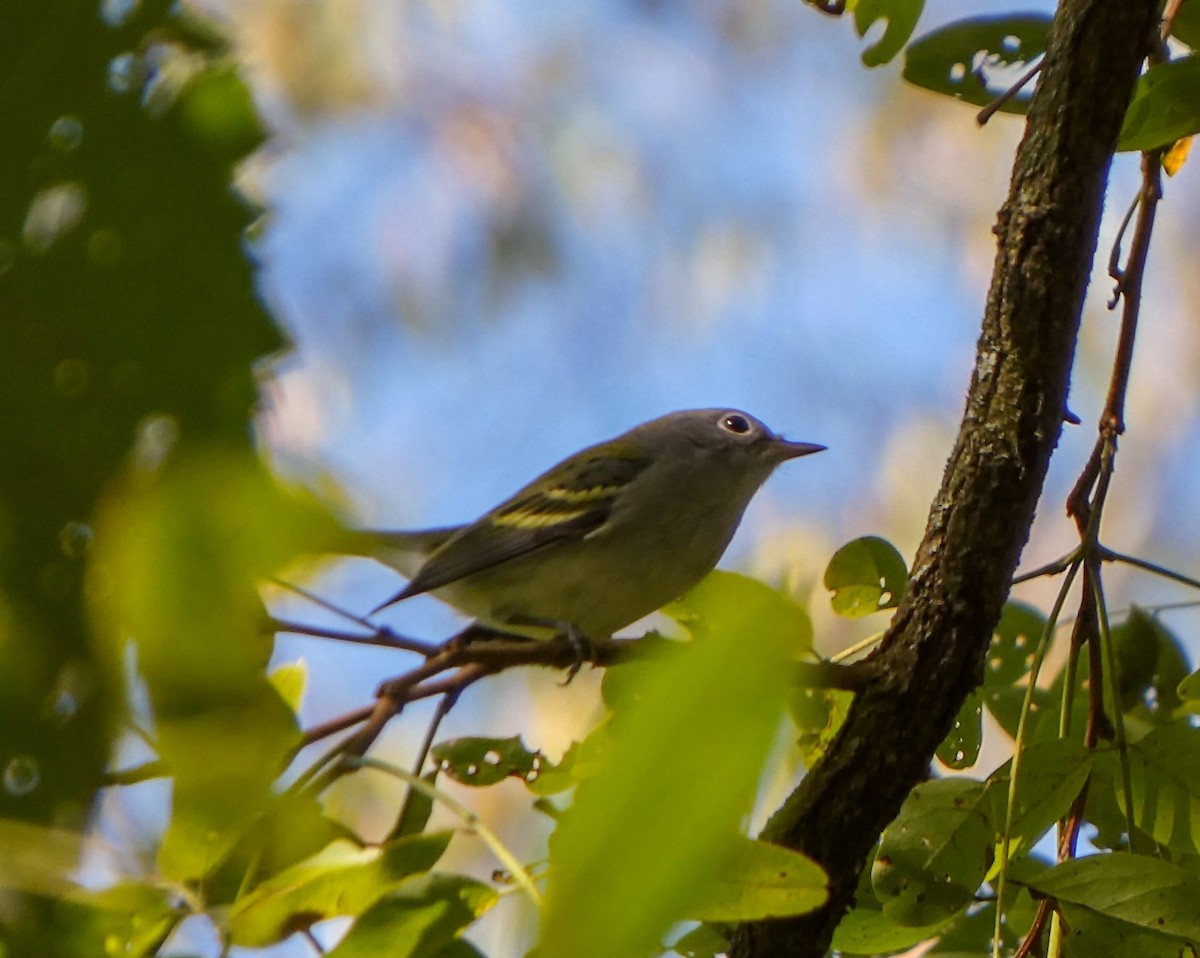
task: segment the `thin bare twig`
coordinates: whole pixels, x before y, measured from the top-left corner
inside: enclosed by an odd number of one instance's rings
[[[1035,78],[1042,69],[1044,60],[1040,59],[1032,66],[1008,88],[977,113],[976,122],[981,126],[986,124],[996,112],[1000,110],[1004,105],[1016,95],[1031,81]]]

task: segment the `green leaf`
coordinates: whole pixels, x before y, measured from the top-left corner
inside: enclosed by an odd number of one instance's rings
[[[979,106],[987,106],[1017,78],[1016,71],[1044,53],[1051,20],[1050,16],[1037,14],[964,19],[950,24],[924,35],[909,45],[906,51],[903,78],[916,85]],[[1024,114],[1027,110],[1031,86],[1027,86],[1024,91],[1010,98],[1000,109],[1005,112]]]
[[[1020,843],[1027,848],[1035,844],[1054,822],[1065,815],[1089,778],[1092,768],[1092,752],[1079,743],[1070,740],[1054,739],[1030,744],[1022,750],[1017,794],[1008,836],[1011,843]],[[998,827],[1004,828],[1012,763],[1011,759],[994,772],[987,781],[988,794],[993,804],[992,816]]]
[[[489,886],[461,875],[439,874],[421,874],[407,879],[378,900],[360,916],[344,939],[329,954],[329,958],[375,958],[385,955],[389,958],[435,958],[454,953],[444,950],[456,942],[464,930],[499,899],[498,893]]]
[[[1178,7],[1173,24],[1172,36],[1182,41],[1194,49],[1200,48],[1200,6],[1189,1]]]
[[[1170,721],[1181,703],[1177,690],[1188,671],[1187,658],[1179,639],[1156,618],[1135,605],[1125,622],[1113,629],[1113,639],[1116,652],[1119,690],[1122,711],[1151,723],[1162,724]]]
[[[1156,933],[1064,901],[1059,907],[1065,924],[1063,945],[1066,958],[1182,958],[1190,953],[1181,949],[1181,939]]]
[[[711,922],[741,922],[803,914],[823,904],[827,897],[827,880],[822,868],[805,855],[770,843],[740,837],[714,881],[703,890],[701,902],[691,910],[690,917]]]
[[[138,670],[146,683],[154,715],[156,751],[173,776],[172,817],[159,852],[158,866],[163,876],[184,881],[208,875],[271,800],[271,786],[300,737],[294,713],[264,674],[272,640],[263,628],[265,615],[258,592],[259,582],[306,550],[319,551],[340,532],[330,515],[305,496],[285,490],[268,477],[256,457],[213,449],[180,455],[112,492],[97,523],[91,575],[108,584],[97,591],[93,617],[112,670],[122,670],[130,635],[136,644]]]
[[[1082,906],[1090,911],[1153,931],[1186,939],[1200,940],[1200,875],[1156,858],[1123,852],[1112,852],[1069,861],[1025,881],[1031,888],[1057,900]]]
[[[886,915],[899,925],[928,926],[948,918],[972,901],[993,859],[995,830],[991,815],[991,805],[984,783],[958,778],[934,780],[917,786],[906,800],[897,819],[884,831],[872,873],[872,885]]]
[[[877,22],[887,23],[884,34],[874,45],[867,48],[862,55],[863,64],[868,67],[878,66],[889,62],[902,50],[912,34],[923,10],[925,0],[858,0],[853,6],[856,29],[860,37],[865,37],[869,29]]]
[[[233,944],[249,947],[266,947],[329,917],[360,915],[392,888],[414,873],[429,870],[444,852],[452,833],[441,832],[408,837],[385,845],[361,848],[346,840],[336,840],[316,855],[275,875],[249,891],[234,902],[229,914],[229,937]]]
[[[899,924],[881,910],[866,908],[854,908],[845,917],[835,931],[832,946],[840,954],[874,954],[899,951],[909,948],[934,936],[951,919],[945,918],[927,926],[908,926]]]
[[[838,690],[797,687],[789,693],[789,712],[799,731],[796,744],[802,758],[810,769],[823,754],[845,720],[853,697],[852,693]]]
[[[396,822],[386,840],[391,841],[411,835],[420,834],[426,828],[434,806],[434,795],[423,790],[414,787],[410,784],[407,789],[404,801]],[[438,773],[435,769],[420,777],[422,781],[431,786],[436,786]]]
[[[686,622],[694,637],[674,653],[637,672],[640,687],[610,719],[611,730],[602,769],[579,783],[574,803],[551,839],[549,878],[542,924],[541,954],[586,958],[653,953],[665,931],[703,900],[704,888],[721,875],[733,834],[752,804],[761,770],[781,720],[794,656],[805,649],[809,636],[807,617],[785,597],[755,580],[724,573],[710,576],[669,611]]]
[[[1012,739],[1016,738],[1026,690],[1020,686],[984,687],[983,694],[984,704],[1006,734]],[[1031,707],[1033,711],[1029,728],[1030,733],[1036,732],[1042,725],[1045,720],[1049,727],[1057,731],[1056,720],[1059,700],[1052,692],[1042,688],[1035,689]]]
[[[1016,683],[1027,675],[1046,624],[1046,618],[1032,607],[1022,603],[1009,601],[1005,606],[989,647],[984,680],[984,688],[1011,685]]]
[[[1179,139],[1200,132],[1200,58],[1193,54],[1150,67],[1137,81],[1117,145],[1118,151],[1143,151],[1169,145]]]
[[[1181,701],[1181,706],[1191,713],[1200,712],[1200,669],[1189,674],[1178,683],[1177,694]]]
[[[895,547],[882,538],[870,536],[854,540],[839,549],[830,560],[824,575],[824,586],[832,592],[832,607],[837,614],[848,617],[859,617],[897,606],[906,590],[908,573],[903,559]]]
[[[730,930],[727,926],[704,922],[687,932],[671,945],[671,950],[685,958],[720,958],[730,950]]]
[[[968,768],[974,765],[977,760],[981,748],[983,731],[982,724],[982,693],[977,690],[968,696],[955,719],[951,732],[936,749],[936,758],[948,767],[957,770]]]
[[[472,786],[488,786],[512,777],[528,782],[536,778],[545,759],[539,751],[530,751],[518,735],[509,738],[465,737],[438,744],[431,751],[432,758],[444,772],[461,784]]]
[[[83,850],[83,839],[78,833],[9,819],[0,819],[0,888],[27,891],[48,896],[63,896],[77,889],[77,885],[68,877],[77,866]]]
[[[1200,851],[1200,731],[1185,722],[1155,728],[1138,742],[1129,744],[1128,752],[1135,824],[1158,842],[1177,852],[1190,854]],[[1124,789],[1116,788],[1116,798],[1124,809]]]
[[[284,702],[295,715],[299,713],[307,683],[308,674],[306,661],[301,658],[292,662],[280,664],[268,674],[269,681]]]
[[[577,764],[586,750],[584,743],[575,740],[568,748],[558,763],[553,763],[542,756],[541,763],[534,777],[526,780],[526,786],[534,795],[545,796],[558,794],[574,786],[577,781]],[[582,762],[581,767],[586,769],[586,762]]]

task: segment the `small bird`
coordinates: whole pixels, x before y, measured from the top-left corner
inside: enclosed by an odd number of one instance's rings
[[[431,593],[497,631],[540,639],[566,633],[574,642],[605,638],[682,595],[714,568],[729,543],[752,497],[781,462],[823,451],[826,446],[783,439],[750,414],[732,409],[714,408],[673,412],[566,458],[471,524],[420,531],[370,531],[361,538],[362,551],[410,577],[408,585],[369,613],[422,593]]]

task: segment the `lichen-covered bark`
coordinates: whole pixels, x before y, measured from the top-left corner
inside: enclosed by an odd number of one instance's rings
[[[830,874],[828,905],[807,916],[740,926],[732,953],[735,958],[818,958],[826,953],[835,927],[851,904],[858,877],[875,840],[913,787],[926,776],[930,760],[968,693],[981,682],[984,657],[1029,529],[1051,455],[1060,433],[1082,304],[1092,262],[1109,166],[1126,106],[1157,20],[1158,0],[1063,0],[1057,15],[1006,201],[996,224],[999,247],[964,417],[914,565],[911,586],[874,661],[876,678],[856,698],[845,723],[824,757],[769,822],[762,837],[812,855]]]

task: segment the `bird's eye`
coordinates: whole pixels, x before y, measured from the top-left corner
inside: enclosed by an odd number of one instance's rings
[[[733,413],[722,418],[720,425],[728,431],[740,435],[745,434],[751,431],[751,424],[747,417],[741,414]]]

